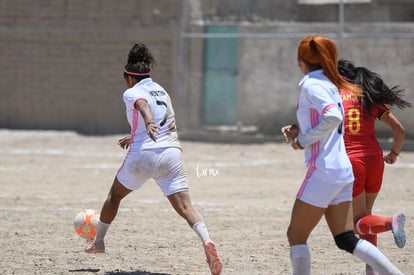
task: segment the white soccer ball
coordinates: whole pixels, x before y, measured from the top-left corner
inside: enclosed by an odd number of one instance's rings
[[[100,214],[97,210],[89,209],[85,209],[80,212],[75,216],[74,221],[74,227],[77,234],[81,237],[87,240],[91,240],[95,237],[96,233],[96,228],[99,220]]]

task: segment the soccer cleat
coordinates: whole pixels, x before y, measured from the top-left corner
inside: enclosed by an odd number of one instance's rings
[[[405,230],[404,230],[406,218],[404,214],[402,213],[397,213],[392,217],[391,224],[391,228],[394,238],[397,247],[402,248],[405,246],[406,242],[406,237]]]
[[[91,240],[88,246],[85,248],[85,252],[90,254],[93,253],[103,253],[105,252],[105,248],[104,241],[102,240],[95,242],[95,240]]]
[[[205,250],[205,253],[210,270],[212,274],[213,275],[220,275],[222,271],[222,261],[218,255],[216,249],[214,242],[210,241],[206,241],[204,246]]]

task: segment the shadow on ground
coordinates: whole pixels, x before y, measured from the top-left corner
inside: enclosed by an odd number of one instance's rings
[[[169,273],[158,273],[143,271],[138,270],[134,271],[123,271],[118,270],[114,271],[106,272],[103,274],[108,275],[173,275]]]
[[[111,271],[103,273],[106,275],[173,275],[169,273],[158,273],[143,271],[138,270],[134,271],[128,271],[114,270],[116,271]],[[69,273],[77,274],[81,274],[88,273],[95,274],[99,272],[101,270],[96,268],[97,269],[92,268],[86,269],[82,268],[84,269],[75,269],[69,270]]]

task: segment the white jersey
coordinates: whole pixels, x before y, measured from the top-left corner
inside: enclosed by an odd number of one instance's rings
[[[325,181],[336,183],[348,183],[354,180],[351,164],[346,152],[343,137],[343,110],[341,98],[338,90],[334,84],[324,75],[322,70],[315,70],[305,75],[299,84],[302,88],[297,107],[297,117],[299,124],[300,132],[298,138],[299,143],[304,147],[305,162],[309,170],[317,170],[320,172],[315,174],[322,175]]]
[[[166,91],[158,84],[154,82],[151,78],[145,78],[137,83],[131,88],[126,90],[122,96],[126,106],[126,113],[127,119],[131,127],[131,141],[130,150],[133,151],[145,149],[149,149],[173,147],[180,147],[176,130],[174,113],[170,98]],[[156,143],[147,135],[145,123],[139,111],[135,107],[135,103],[139,100],[146,100],[153,114],[153,122],[160,127]]]

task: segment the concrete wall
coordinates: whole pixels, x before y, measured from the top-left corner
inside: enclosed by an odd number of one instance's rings
[[[125,0],[121,1],[103,0],[39,0],[35,1],[17,0],[0,0],[0,128],[73,130],[87,134],[107,134],[129,132],[129,127],[125,119],[124,106],[121,96],[125,88],[122,73],[129,49],[136,42],[144,42],[151,48],[159,63],[151,75],[170,92],[179,117],[178,126],[182,131],[193,131],[202,128],[203,72],[203,40],[186,38],[184,42],[184,74],[179,76],[177,72],[178,56],[179,0]],[[239,39],[238,104],[238,116],[240,124],[257,126],[260,133],[273,134],[284,124],[295,120],[295,106],[299,91],[297,84],[301,76],[296,64],[296,48],[299,39]],[[353,60],[359,65],[366,66],[378,72],[391,84],[399,84],[406,89],[407,99],[414,103],[414,94],[410,80],[414,74],[414,39],[367,39],[343,39],[342,56]],[[245,12],[240,18],[244,20],[252,15],[258,23],[240,23],[240,32],[260,33],[297,32],[304,33],[337,32],[337,26],[332,23],[272,23],[273,16],[287,16],[279,11],[274,13],[262,6],[262,11]],[[190,0],[187,6],[189,12],[186,23],[186,32],[202,32],[206,19],[220,14],[224,18],[241,7],[227,1],[215,11],[203,6],[209,4],[214,5],[217,0],[207,1]],[[374,23],[347,25],[348,31],[368,31],[385,30],[389,32],[412,32],[414,25],[409,23],[383,24]],[[297,7],[290,2],[283,1],[293,18],[301,17],[311,22],[310,14],[319,14],[320,10],[315,7]],[[410,137],[414,137],[413,109],[396,112],[404,124]],[[369,16],[393,17],[386,12],[392,8],[382,7]],[[178,102],[177,89],[180,80],[183,81],[183,99]],[[266,20],[261,23],[258,19],[261,12],[265,12]],[[328,6],[326,11],[334,15],[334,7]],[[402,13],[405,21],[408,13]]]
[[[269,38],[240,38],[238,45],[239,56],[237,101],[238,119],[240,125],[257,127],[259,133],[272,135],[279,132],[280,127],[295,120],[296,101],[299,94],[298,83],[302,76],[297,66],[297,45],[300,38],[283,39]],[[246,2],[240,3],[228,1],[212,0],[210,1],[191,1],[188,6],[192,21],[188,22],[187,32],[203,33],[203,24],[235,24],[239,26],[239,33],[294,33],[304,33],[309,34],[338,32],[337,16],[338,10],[336,5],[313,6],[299,5],[293,1],[275,0],[266,4],[275,6],[255,5],[246,10]],[[343,38],[340,53],[341,57],[353,60],[358,65],[367,67],[380,74],[389,85],[399,85],[406,89],[404,98],[414,104],[414,91],[411,86],[411,78],[414,73],[414,39],[377,38],[373,37]],[[411,33],[414,28],[414,6],[404,0],[376,3],[346,6],[346,20],[345,31],[352,33]],[[186,105],[191,111],[182,120],[186,129],[195,130],[202,124],[203,77],[203,40],[199,38],[186,38],[185,67],[185,83]],[[414,138],[413,108],[401,111],[393,110],[405,126],[408,138]],[[382,123],[377,123],[377,133],[384,138],[390,137],[390,132]],[[274,22],[284,18],[287,22]],[[388,20],[399,22],[390,24]],[[199,9],[205,11],[200,14]],[[297,20],[303,23],[292,22]]]
[[[296,101],[300,90],[297,85],[302,76],[297,66],[297,46],[300,39],[240,39],[239,48],[239,82],[238,87],[239,103],[239,114],[240,122],[245,125],[257,125],[260,132],[272,134],[287,122],[295,120]],[[414,39],[365,39],[343,39],[342,47],[340,51],[341,57],[354,61],[357,66],[365,66],[380,74],[390,86],[399,85],[405,89],[405,99],[414,104],[414,90],[411,83],[414,72]],[[326,32],[333,28],[329,25],[311,26],[304,24],[290,24],[283,27],[278,26],[278,31],[284,32],[294,29],[300,29],[307,34]],[[397,109],[395,112],[405,126],[409,137],[414,138],[414,109],[410,108],[402,111]],[[389,136],[391,132],[379,124],[378,133],[385,137]],[[257,32],[257,27],[242,27],[240,32]],[[399,32],[409,26],[391,27],[390,32]],[[374,32],[376,27],[368,26]],[[267,31],[274,27],[266,27]],[[361,31],[361,26],[356,27]]]

